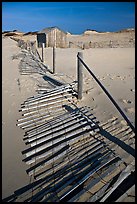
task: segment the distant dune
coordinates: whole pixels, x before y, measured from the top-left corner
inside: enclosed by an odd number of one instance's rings
[[[98,34],[99,32],[95,30],[91,30],[89,29],[85,31],[84,32],[83,34],[85,35]]]
[[[32,32],[28,32],[24,34],[24,36],[27,35],[37,35],[37,32],[39,31],[36,31]]]
[[[135,32],[135,29],[133,28],[126,28],[128,29],[123,29],[116,32],[122,33],[121,32],[125,33],[123,32]]]
[[[14,31],[3,31],[2,34],[4,36],[22,36],[24,33],[20,31],[16,30],[12,30]]]
[[[120,29],[122,30],[112,32],[108,31],[104,32],[105,31],[99,31],[92,29],[87,29],[81,34],[87,35],[94,34],[109,33],[114,33],[129,32],[135,32],[135,28],[129,28],[125,29]],[[22,35],[20,34],[27,35],[36,35],[38,31],[31,31],[25,32],[25,33],[21,31],[15,30],[11,31],[9,30],[7,31],[3,31],[2,34],[8,36],[17,34],[15,35]],[[76,35],[70,32],[67,32],[68,35]]]
[[[126,28],[128,29],[123,29],[118,31],[112,32],[106,31],[108,32],[103,32],[91,29],[89,29],[85,30],[82,34],[76,34],[78,35],[68,32],[67,33],[67,39],[68,47],[71,48],[78,48],[78,47],[82,49],[97,48],[107,48],[112,47],[110,48],[125,47],[135,47],[135,29],[133,28]],[[33,41],[37,41],[37,32],[39,31],[30,31],[25,33],[17,30],[12,30],[14,31],[6,31],[2,32],[2,36],[5,37],[11,37],[16,40],[19,39],[26,41],[30,41],[29,40]]]
[[[135,29],[133,28],[126,28],[128,29],[123,29],[118,31],[112,32],[106,31],[108,32],[99,32],[101,31],[87,29],[87,30],[83,32],[83,35],[90,35],[95,34],[108,33],[118,33],[131,32],[135,32]]]

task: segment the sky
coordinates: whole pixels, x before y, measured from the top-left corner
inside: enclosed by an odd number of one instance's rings
[[[24,32],[35,31],[39,31],[45,28],[50,27],[56,26],[65,31],[74,34],[79,34],[83,33],[86,29],[96,30],[100,32],[105,32],[110,31],[108,32],[118,31],[122,29],[129,28],[135,28],[135,2],[2,2],[2,31],[11,30],[18,30]]]

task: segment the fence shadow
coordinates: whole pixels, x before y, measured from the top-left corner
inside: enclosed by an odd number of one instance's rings
[[[64,83],[60,82],[57,80],[50,77],[46,75],[44,75],[43,78],[44,80],[49,82],[56,86],[60,86],[65,84]]]
[[[130,154],[134,157],[135,157],[135,149],[134,149],[130,146],[128,145],[124,142],[119,139],[113,135],[112,136],[109,132],[102,128],[100,128],[100,134],[109,140],[113,142],[117,145],[121,147],[121,148]]]

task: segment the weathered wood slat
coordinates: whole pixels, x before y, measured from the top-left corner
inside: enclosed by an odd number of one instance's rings
[[[94,191],[97,191],[97,187],[95,186],[100,183],[100,187],[98,191],[101,189],[103,183],[104,188],[105,186],[106,188],[104,190],[107,188],[111,181],[113,177],[113,175],[107,182],[106,178],[107,176],[112,174],[113,173],[114,173],[116,167],[116,163],[121,163],[121,161],[119,161],[119,158],[116,158],[116,159],[109,163],[109,167],[105,169],[104,167],[102,174],[101,172],[100,174],[100,178],[99,176],[94,178],[94,176],[90,183],[86,185],[85,184],[85,188],[83,184],[82,184],[78,186],[73,190],[67,194],[61,199],[60,199],[63,203],[64,201],[75,202],[79,202],[79,200],[83,201],[84,200],[80,198],[84,196],[85,195],[85,199],[86,201],[88,198],[92,198],[93,194],[94,196]],[[85,194],[86,194],[88,192],[90,193],[88,197],[87,199],[87,196]],[[81,187],[78,191],[78,189],[81,185]],[[96,201],[97,197],[95,200]],[[96,190],[94,190],[95,188]],[[88,179],[87,180],[88,182]]]
[[[42,115],[39,113],[40,114],[35,114],[32,116],[27,117],[26,120],[28,121],[26,121],[16,124],[19,126],[23,124],[33,122],[38,119],[39,121],[39,118],[43,118],[48,115],[52,115],[50,114],[53,113],[52,111],[48,110]],[[63,110],[63,107],[58,106],[58,108],[55,112],[54,110],[54,114],[57,110],[58,113],[59,110]],[[70,117],[73,117],[73,119],[78,117],[79,116],[78,113],[75,113],[74,117],[73,115]],[[69,113],[67,118],[67,116],[66,114],[67,120],[70,116]],[[59,125],[60,125],[61,122],[56,123]],[[32,120],[30,118],[34,118]],[[85,113],[87,112],[86,110]],[[27,120],[28,119],[29,119],[31,120]],[[61,116],[60,117],[61,119]]]
[[[41,134],[37,134],[37,135],[35,138],[34,136],[28,137],[27,144],[31,143],[31,144],[36,141],[38,145],[38,143],[42,140],[44,141],[43,139],[45,135],[47,140],[49,138],[52,136],[52,138],[57,135],[55,134],[56,132],[58,136],[59,133],[60,135],[62,130],[64,134],[64,131],[66,134],[68,130],[66,129],[69,127],[73,127],[74,125],[75,124],[76,124],[83,121],[84,120],[86,119],[81,117],[80,119],[80,116],[77,116],[77,118],[73,118],[70,120],[66,122],[65,123],[65,124],[62,123],[57,126],[54,125],[54,129],[53,131],[52,126],[44,130],[43,130]]]
[[[65,196],[73,190],[78,186],[85,181],[91,176],[98,170],[104,167],[107,163],[111,161],[113,159],[111,159],[106,162],[105,161],[103,162],[99,165],[98,166],[99,162],[100,161],[95,162],[92,166],[90,165],[86,170],[86,171],[85,171],[81,173],[80,172],[78,177],[78,175],[74,177],[71,176],[73,175],[71,175],[67,177],[63,181],[56,185],[56,189],[54,186],[54,190],[56,190],[56,192],[60,191],[62,189],[66,186],[70,184],[77,178],[81,176],[82,176],[83,174],[84,177],[82,179],[78,181],[77,179],[77,182],[78,184],[73,185],[73,189],[68,192]],[[43,196],[49,192],[52,192],[52,188],[47,190],[45,188],[40,192],[38,193],[33,196],[32,201],[33,202],[39,201]],[[59,199],[63,199],[63,195],[62,198]],[[79,172],[79,170],[76,171]],[[85,177],[84,175],[86,174],[86,175]],[[87,173],[85,172],[87,171]],[[104,157],[105,159],[105,156]]]
[[[44,124],[40,126],[27,131],[26,130],[26,135],[33,135],[37,133],[41,133],[39,132],[44,129],[45,131],[46,129],[47,128],[52,128],[50,127],[54,128],[54,126],[56,126],[58,124],[62,123],[62,121],[66,122],[72,117],[76,114],[79,114],[79,111],[78,113],[76,112],[75,114],[75,109],[73,112],[69,113],[66,112],[60,115],[55,117],[52,119],[47,121],[46,124]],[[83,110],[82,108],[81,110]]]
[[[32,155],[27,157],[27,158],[22,161],[27,161],[35,157],[35,161],[36,160],[40,157],[36,157],[41,154],[44,156],[46,153],[47,155],[47,150],[48,152],[51,148],[56,147],[58,148],[58,144],[60,146],[65,145],[65,143],[67,140],[74,139],[74,138],[77,139],[81,137],[81,135],[87,132],[87,130],[89,130],[94,129],[89,126],[88,124],[88,127],[86,122],[83,126],[82,124],[81,127],[85,127],[87,129],[83,131],[78,128],[78,131],[76,128],[75,133],[77,134],[71,133],[68,135],[67,136],[65,139],[57,141],[56,143],[52,145],[52,140],[51,143],[50,141],[48,145],[46,144],[47,147],[40,151],[36,153],[32,156]],[[31,161],[34,162],[34,160]],[[63,136],[65,137],[64,134]],[[24,150],[23,153],[24,155]]]
[[[34,106],[30,107],[32,106],[28,107],[25,107],[20,109],[19,111],[28,111],[33,109],[37,109],[42,107],[51,105],[56,103],[60,101],[60,99],[64,100],[67,99],[72,98],[72,94],[67,93],[65,96],[61,96],[60,94],[60,96],[53,99],[52,98],[48,100],[50,101],[50,102],[43,104],[39,104],[36,106]],[[56,100],[57,99],[59,100]],[[54,101],[55,100],[57,101]]]
[[[83,146],[79,143],[78,142],[79,146],[77,144],[77,147],[73,148],[70,149],[70,147],[67,151],[66,157],[65,159],[64,154],[62,158],[63,163],[58,162],[57,158],[56,161],[56,163],[54,165],[54,171],[56,167],[57,169],[62,168],[63,168],[63,166],[67,164],[69,162],[73,163],[71,162],[78,161],[80,159],[84,158],[84,157],[87,156],[88,147],[90,150],[88,153],[88,154],[92,153],[92,154],[97,151],[100,150],[101,152],[101,148],[105,147],[104,146],[101,142],[100,140],[101,145],[98,145],[97,148],[92,149],[92,144],[98,143],[96,142],[98,141],[93,139],[95,138],[90,138],[90,141],[89,139],[88,144],[84,144]],[[34,172],[37,172],[38,169],[39,171],[39,166],[40,168],[41,169],[42,167],[43,169],[46,164],[47,159],[46,161],[45,159],[40,162],[36,164],[32,167],[30,167],[29,171],[28,171],[26,172],[30,172],[30,170],[34,169],[37,170]],[[86,155],[84,155],[85,152]],[[82,155],[82,153],[83,154],[83,158]],[[41,168],[40,166],[41,165]],[[47,171],[46,172],[47,174]]]
[[[47,109],[48,108],[49,109],[51,105],[54,106],[56,106],[57,103],[63,106],[63,105],[68,104],[73,102],[71,101],[75,101],[75,98],[72,98],[71,96],[67,98],[63,98],[62,100],[57,100],[59,101],[52,102],[48,104],[46,104],[40,107],[39,106],[35,108],[37,109],[32,111],[29,110],[29,112],[24,113],[23,116],[31,115],[35,113],[39,113],[39,111],[43,109]]]
[[[54,172],[58,171],[57,170],[57,168],[59,173],[61,176],[61,173],[63,170],[64,167],[66,170],[66,166],[68,169],[68,164],[70,168],[70,163],[73,168],[73,165],[77,164],[82,161],[82,160],[87,158],[87,154],[84,151],[85,151],[84,149],[81,153],[81,151],[77,152],[79,155],[79,156],[81,155],[80,159],[79,157],[78,159],[76,153],[72,156],[72,157],[71,159],[68,155],[68,160],[63,160],[63,162],[58,164],[55,163],[54,166]],[[104,150],[104,148],[103,144],[99,144],[99,146],[96,142],[96,147],[97,145],[96,149],[94,146],[93,149],[91,145],[91,149],[93,150],[89,151],[88,155],[88,157],[91,153],[93,157],[94,156],[100,154],[101,150]],[[41,172],[36,174],[35,175],[36,180],[38,177],[38,179],[43,177],[43,176],[47,175],[48,172],[46,171]],[[40,166],[36,165],[39,167],[35,168],[36,171],[35,172],[39,171],[41,169]],[[46,161],[43,161],[42,164],[44,163],[44,164],[46,168],[47,163]],[[61,158],[62,157],[58,157],[57,159]],[[54,158],[54,162],[56,159],[57,158]],[[83,154],[85,153],[85,155]],[[63,156],[65,156],[64,154]]]
[[[72,85],[65,85],[67,86],[63,86],[57,87],[53,89],[52,89],[44,94],[40,95],[41,96],[37,95],[30,97],[25,101],[24,102],[22,105],[25,104],[36,101],[37,100],[45,98],[51,96],[53,94],[58,93],[62,93],[64,91],[68,90],[72,90]]]
[[[43,102],[44,102],[58,98],[60,98],[56,96],[61,96],[61,95],[65,96],[68,94],[66,93],[71,93],[73,95],[71,92],[72,92],[72,89],[68,88],[68,89],[61,91],[60,91],[56,93],[52,93],[51,95],[47,96],[47,95],[44,97],[40,96],[42,97],[37,98],[34,100],[30,102],[26,102],[25,104],[22,104],[21,108],[22,106],[22,108],[26,106],[29,106],[42,103]]]

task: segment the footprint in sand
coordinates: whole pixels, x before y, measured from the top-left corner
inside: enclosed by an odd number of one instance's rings
[[[86,85],[90,84],[88,83],[90,82],[85,82]]]
[[[119,75],[116,75],[115,77],[121,80],[125,80],[126,77],[124,75],[123,77]]]
[[[131,107],[132,108],[125,108],[125,111],[131,113],[135,113],[135,109]]]
[[[99,91],[98,90],[97,95],[101,95],[103,92],[104,91]]]
[[[15,94],[11,94],[10,96],[15,96]]]
[[[121,76],[121,80],[125,81],[126,79],[125,75],[123,78]]]
[[[101,81],[105,80],[105,77],[101,77],[103,78],[100,78],[100,82]]]
[[[121,123],[123,125],[127,125],[127,122],[125,120],[121,120],[120,124]]]
[[[124,99],[123,100],[122,99],[123,103],[130,104],[132,103],[132,101]]]
[[[120,79],[121,81],[125,79],[125,77],[120,77]]]
[[[135,89],[130,89],[131,92],[135,92]]]

